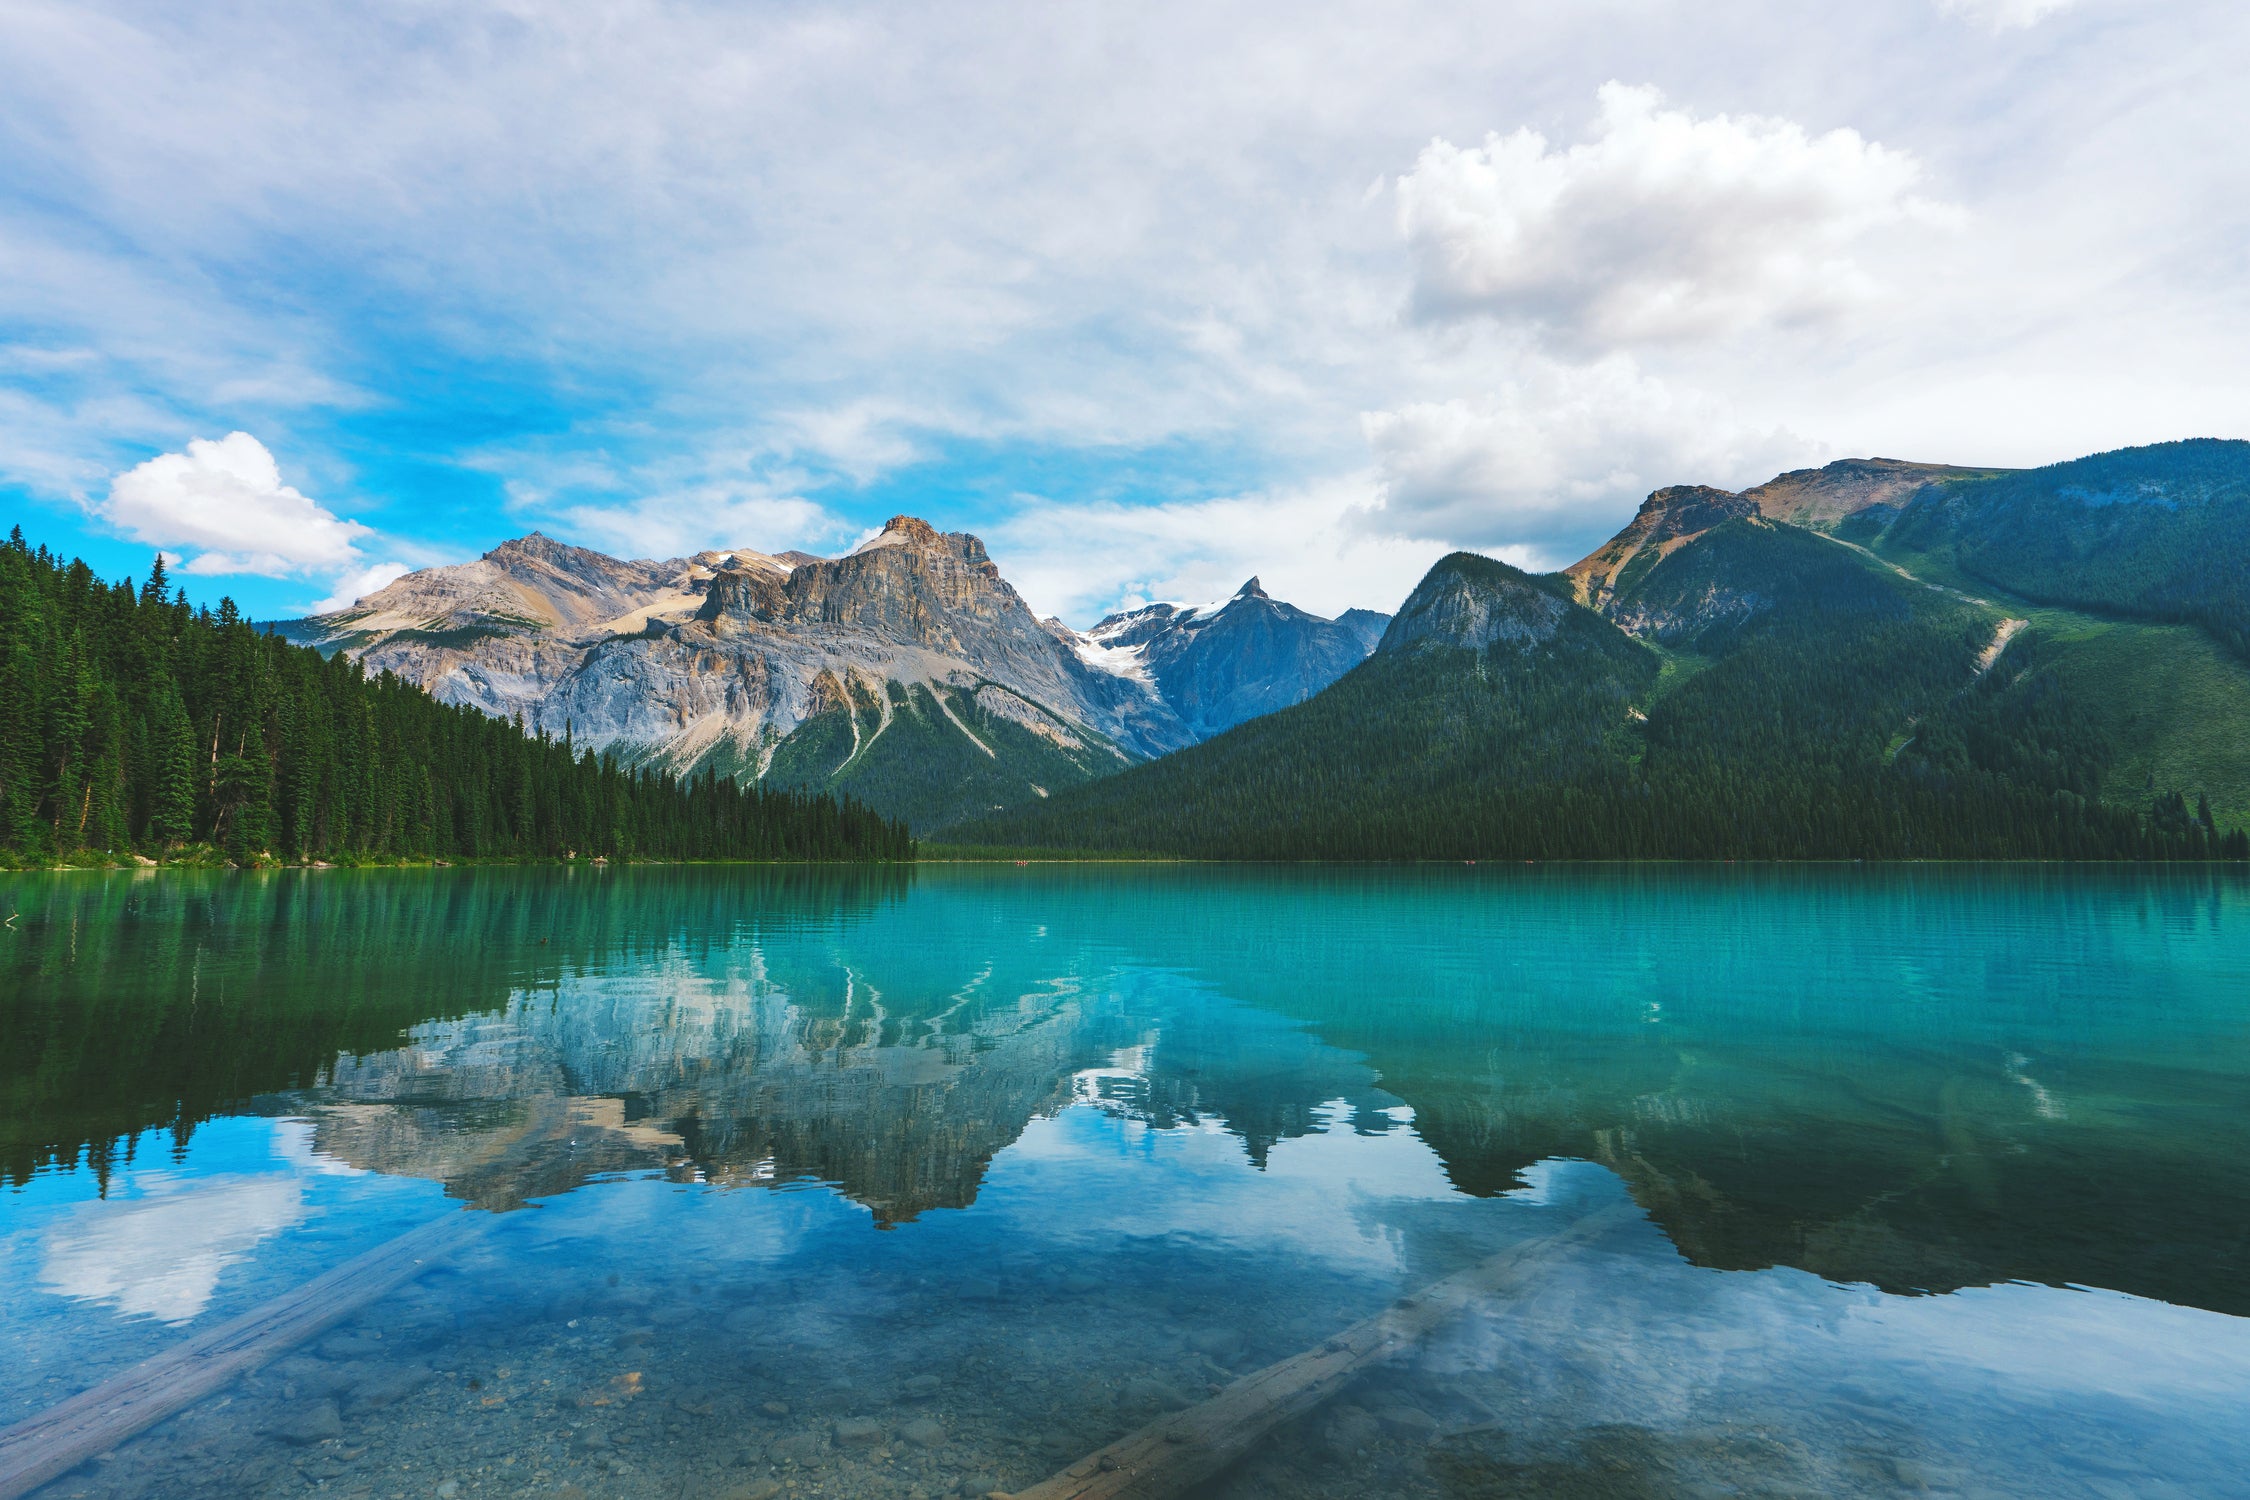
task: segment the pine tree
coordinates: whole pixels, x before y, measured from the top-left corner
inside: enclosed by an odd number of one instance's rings
[[[195,748],[192,726],[176,692],[166,692],[157,707],[154,783],[151,796],[149,826],[151,837],[165,845],[180,845],[193,838],[195,803]]]

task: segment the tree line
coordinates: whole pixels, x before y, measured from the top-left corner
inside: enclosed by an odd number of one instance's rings
[[[915,850],[906,828],[846,798],[743,786],[712,774],[684,777],[638,769],[433,697],[387,672],[369,678],[355,660],[292,645],[244,620],[231,600],[198,609],[170,585],[160,556],[146,581],[105,583],[84,563],[28,547],[19,525],[0,548],[0,852],[21,860],[201,854],[246,864],[274,860],[647,858],[668,859],[909,860]]]
[[[2119,749],[2097,715],[2067,691],[2045,644],[2027,639],[1993,672],[1972,672],[1993,622],[1964,602],[1888,576],[1842,547],[1801,534],[1737,523],[1660,563],[1649,585],[1691,601],[1742,595],[1751,579],[1770,606],[1746,620],[1723,613],[1677,636],[1676,681],[1660,680],[1667,660],[1586,610],[1572,610],[1546,644],[1380,652],[1317,697],[1145,766],[945,831],[945,842],[968,850],[1056,849],[1214,858],[2177,859],[2250,858],[2250,835],[2217,829],[2207,800],[2159,789],[2140,807],[2114,805],[2101,792]],[[1473,557],[1440,564],[1511,573]]]

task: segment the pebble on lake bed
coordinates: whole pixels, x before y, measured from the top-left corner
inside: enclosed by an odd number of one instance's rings
[[[856,1417],[839,1420],[834,1427],[834,1440],[839,1447],[871,1447],[881,1442],[885,1434],[881,1424],[869,1418]]]
[[[334,1399],[321,1399],[297,1404],[285,1409],[266,1429],[273,1435],[293,1444],[309,1445],[342,1436],[343,1429],[338,1404]]]

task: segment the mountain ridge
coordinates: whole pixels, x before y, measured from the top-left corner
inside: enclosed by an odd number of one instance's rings
[[[1331,858],[1532,857],[2196,857],[2250,851],[2250,758],[2133,711],[2129,694],[2161,703],[2172,690],[2164,651],[2184,660],[2181,619],[2228,643],[2241,570],[2209,564],[2250,543],[2250,444],[2190,445],[2101,456],[2099,486],[2079,483],[2085,467],[2016,472],[1852,459],[1739,493],[1686,485],[1655,491],[1617,535],[1564,573],[1537,578],[1475,554],[1452,554],[1429,570],[1369,661],[1299,707],[1037,807],[972,822],[944,836],[966,846],[1096,849],[1197,857]],[[1986,598],[1978,578],[2019,578],[2027,568],[2054,594],[2142,612],[2159,624],[2128,626]],[[2250,672],[2202,665],[2197,701],[2234,715],[2234,742],[2250,734]],[[2134,545],[2127,594],[2089,543],[2122,527]],[[2014,534],[2056,519],[2076,527],[2025,545]]]
[[[1035,617],[976,538],[900,514],[852,552],[832,558],[731,548],[660,561],[616,559],[535,533],[499,544],[474,562],[412,573],[342,611],[278,626],[289,639],[351,654],[371,670],[389,670],[439,696],[629,762],[810,790],[847,791],[921,825],[1030,798],[1171,750],[1317,691],[1368,652],[1372,611],[1330,622],[1269,597],[1255,580],[1209,616],[1176,608],[1128,649]]]

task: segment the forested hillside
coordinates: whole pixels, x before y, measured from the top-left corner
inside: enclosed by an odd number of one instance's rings
[[[104,583],[84,564],[29,550],[18,527],[0,549],[0,855],[43,858],[210,849],[242,863],[265,859],[649,857],[775,859],[902,859],[913,855],[906,829],[846,800],[745,788],[708,776],[688,781],[634,772],[466,708],[446,706],[386,673],[370,680],[355,662],[290,645],[240,619],[230,603],[199,611],[171,592],[160,561],[145,584]]]
[[[2029,599],[2138,618],[2198,624],[2239,658],[2250,659],[2250,442],[2199,439],[2123,450],[1926,491],[1897,518],[1886,541],[1917,552],[1947,551],[1962,573]]]
[[[2103,725],[2028,648],[1988,659],[2000,616],[1966,598],[1904,578],[1853,547],[1764,519],[1732,519],[1668,554],[1633,581],[1614,609],[1643,640],[1574,602],[1567,578],[1539,579],[1464,553],[1441,561],[1405,604],[1376,655],[1318,698],[1181,753],[947,835],[966,846],[1089,849],[1212,857],[1324,858],[1782,857],[2195,857],[2248,851],[2173,790],[2159,790],[2137,809],[2105,805],[2096,794],[2116,747]]]

